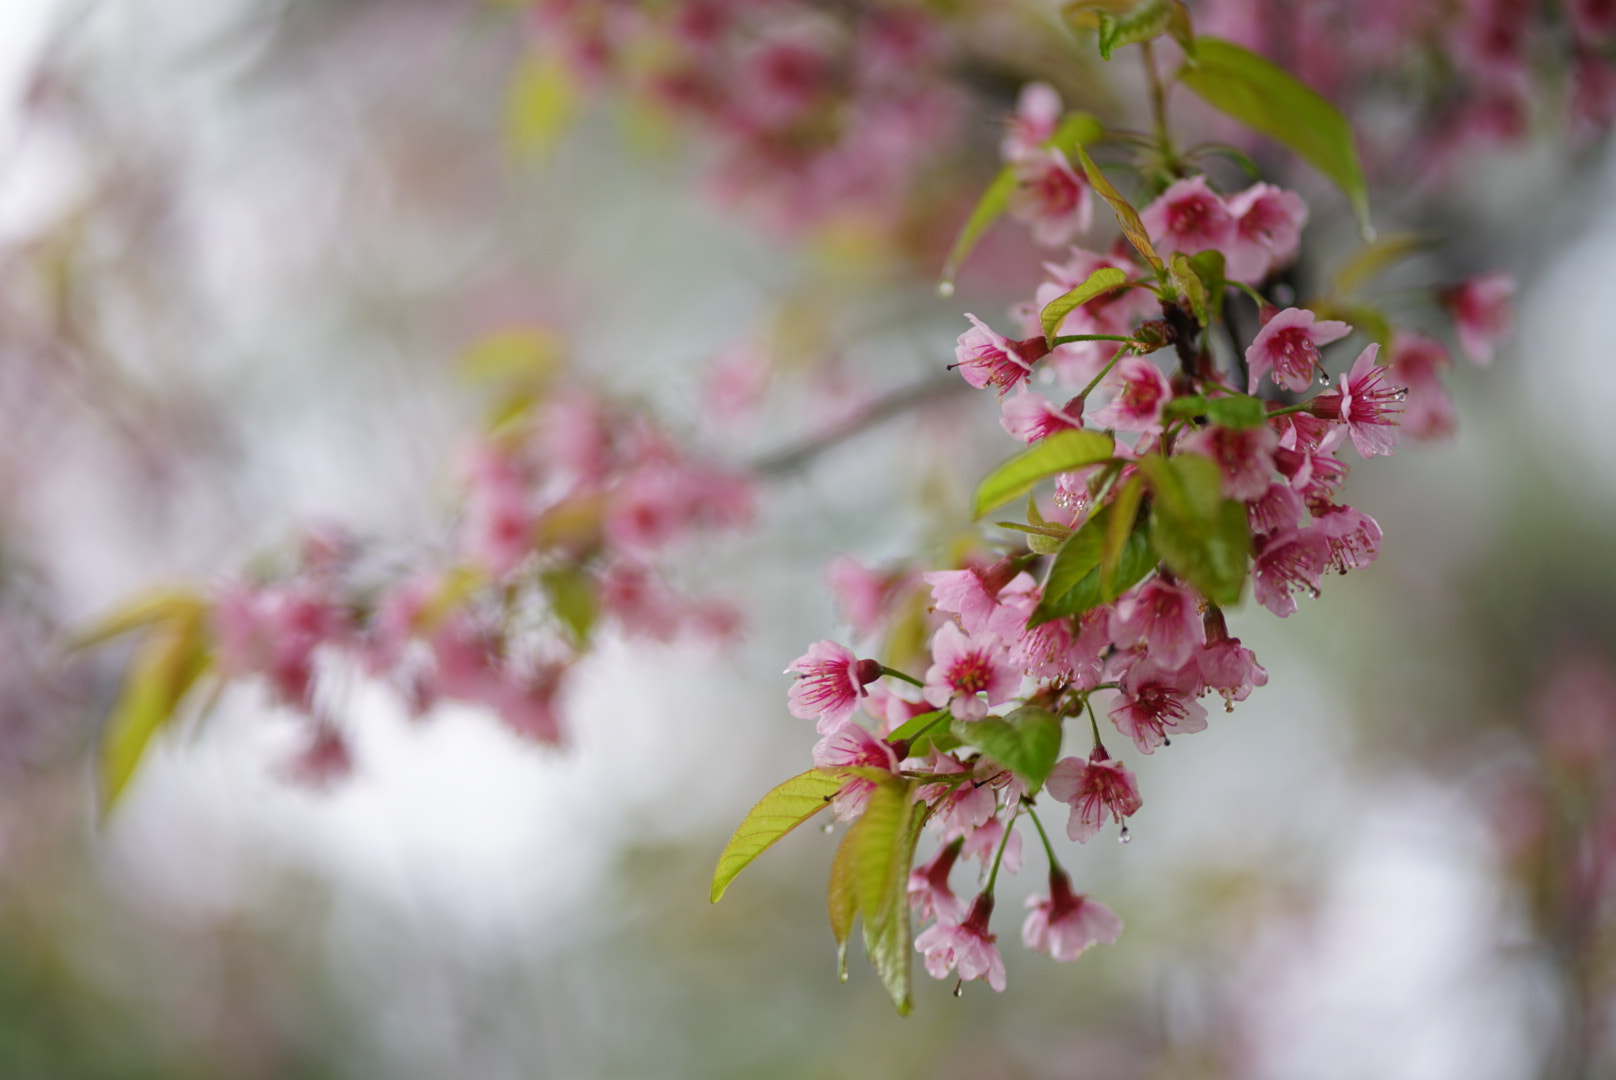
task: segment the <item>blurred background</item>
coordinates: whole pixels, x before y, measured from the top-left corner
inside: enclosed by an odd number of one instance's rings
[[[1382,557],[1285,621],[1243,609],[1232,627],[1269,669],[1271,684],[1168,752],[1132,761],[1146,796],[1126,849],[1106,837],[1066,852],[1076,883],[1123,915],[1123,939],[1061,966],[1015,944],[1024,876],[1000,902],[1007,992],[919,980],[915,1015],[900,1021],[862,959],[839,984],[822,886],[839,834],[795,832],[709,906],[712,862],[741,815],[773,782],[804,769],[814,733],[786,713],[784,664],[844,626],[824,582],[838,553],[878,565],[956,542],[970,485],[1009,446],[986,399],[933,388],[969,309],[993,321],[1036,280],[1038,254],[1009,228],[992,233],[947,300],[934,290],[942,252],[996,163],[994,150],[1021,81],[1055,77],[1070,104],[1125,114],[1137,74],[1057,30],[1046,5],[952,5],[976,31],[939,64],[950,73],[902,181],[826,196],[743,162],[715,131],[568,56],[555,26],[597,5],[399,0],[9,0],[0,24],[0,1076],[29,1080],[161,1077],[1214,1077],[1473,1080],[1614,1075],[1611,864],[1616,848],[1616,380],[1610,325],[1616,264],[1616,159],[1606,141],[1533,98],[1520,123],[1485,125],[1452,99],[1417,122],[1366,96],[1381,231],[1416,228],[1447,240],[1386,280],[1387,293],[1497,269],[1518,279],[1516,334],[1491,367],[1456,372],[1457,433],[1356,468],[1348,497],[1384,527]],[[68,636],[121,598],[160,581],[214,585],[320,523],[334,523],[403,559],[450,542],[464,449],[489,404],[456,368],[468,344],[509,326],[560,334],[579,377],[655,412],[670,430],[736,467],[774,458],[752,530],[688,546],[676,573],[738,605],[745,629],[730,638],[659,643],[603,636],[567,685],[565,745],[535,746],[472,706],[442,705],[424,718],[354,672],[329,673],[355,752],[353,775],[320,789],[286,778],[299,729],[259,686],[231,685],[209,715],[160,739],[112,816],[98,819],[92,748],[129,656],[127,646],[69,654]],[[1304,280],[1356,243],[1343,205],[1316,177],[1294,177],[1315,208]],[[742,347],[768,356],[760,391],[715,423],[713,371]],[[890,394],[917,386],[925,403],[863,426]],[[1198,5],[1221,34],[1263,5]],[[849,426],[858,432],[791,459],[777,455]]]

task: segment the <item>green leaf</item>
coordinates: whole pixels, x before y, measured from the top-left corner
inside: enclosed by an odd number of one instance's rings
[[[104,820],[118,802],[148,749],[152,738],[172,721],[184,697],[210,665],[204,613],[200,607],[156,625],[142,642],[127,672],[122,690],[103,730],[99,746],[101,814]]]
[[[1213,602],[1223,605],[1237,604],[1243,590],[1250,553],[1250,540],[1245,507],[1239,501],[1223,498],[1221,470],[1213,460],[1193,453],[1170,458],[1150,454],[1138,462],[1153,495],[1152,540],[1156,551],[1172,570]]]
[[[1088,302],[1125,284],[1127,280],[1126,272],[1117,267],[1101,267],[1093,272],[1085,281],[1049,303],[1042,309],[1041,322],[1046,340],[1053,342],[1061,323],[1070,312]]]
[[[923,756],[933,747],[942,752],[947,752],[958,747],[959,743],[950,733],[947,709],[925,713],[910,719],[887,736],[888,743],[909,741],[909,756]]]
[[[1098,432],[1069,430],[1056,433],[1040,441],[995,469],[978,485],[974,502],[974,519],[980,519],[991,509],[1031,491],[1040,481],[1057,474],[1111,459],[1115,446],[1112,437]]]
[[[1164,265],[1144,228],[1137,212],[1109,181],[1080,145],[1076,150],[1090,184],[1112,208],[1124,235],[1160,280],[1164,274]]]
[[[857,863],[855,829],[849,829],[838,849],[831,868],[827,892],[827,905],[830,924],[838,953],[838,976],[841,981],[847,981],[847,946],[858,910],[858,898],[855,884]]]
[[[1107,506],[1094,514],[1058,554],[1043,588],[1043,597],[1029,619],[1028,626],[1037,626],[1056,618],[1079,615],[1103,603],[1110,603],[1147,575],[1157,563],[1144,526],[1138,521],[1124,544],[1113,575],[1109,582],[1103,581],[1100,567],[1113,507]]]
[[[854,882],[858,912],[863,917],[866,952],[901,1016],[909,1014],[912,1007],[911,957],[913,952],[906,884],[926,810],[913,802],[913,782],[888,774],[884,774],[872,780],[875,786],[862,817],[852,826],[847,843],[853,844]]]
[[[954,721],[953,733],[966,744],[976,748],[1026,781],[1029,796],[1037,793],[1053,767],[1059,754],[1062,732],[1061,722],[1046,710],[1033,706],[1023,706],[1002,717],[989,717],[973,722]]]
[[[1384,347],[1389,347],[1394,333],[1394,328],[1385,314],[1376,306],[1359,302],[1338,302],[1330,300],[1316,300],[1307,305],[1319,319],[1343,320]]]
[[[1430,250],[1438,244],[1433,238],[1411,233],[1402,233],[1376,240],[1361,247],[1338,268],[1333,278],[1332,291],[1339,296],[1349,296],[1395,263]]]
[[[140,594],[122,603],[70,637],[66,647],[71,651],[96,646],[132,630],[177,619],[201,617],[208,607],[201,595],[188,588],[173,587],[159,589]]]
[[[1194,54],[1195,40],[1188,10],[1181,0],[1074,0],[1064,5],[1062,12],[1068,24],[1077,29],[1093,29],[1098,31],[1098,48],[1103,59],[1108,60],[1117,47],[1154,39],[1166,31],[1190,54]]]
[[[1170,265],[1172,280],[1180,295],[1189,300],[1193,314],[1201,327],[1211,326],[1208,292],[1204,283],[1187,256],[1180,252],[1173,254]]]
[[[550,600],[553,611],[570,632],[574,643],[581,646],[587,642],[597,615],[597,604],[593,577],[578,566],[566,566],[542,572],[540,579]]]
[[[1143,482],[1136,474],[1122,486],[1113,500],[1103,536],[1099,566],[1102,592],[1113,591],[1117,571],[1128,538],[1133,534],[1143,494]]]
[[[1029,550],[1036,554],[1045,555],[1054,553],[1070,535],[1072,530],[1050,525],[1036,526],[1007,521],[994,522],[995,526],[1026,534]]]
[[[817,769],[811,769],[780,784],[765,795],[747,814],[719,857],[710,892],[710,900],[715,903],[721,898],[731,881],[749,864],[782,837],[825,808],[831,798],[844,784],[842,777]]]
[[[1267,412],[1263,400],[1250,396],[1236,394],[1212,398],[1196,395],[1190,395],[1172,400],[1165,409],[1165,415],[1175,418],[1189,418],[1204,417],[1218,426],[1233,429],[1248,429],[1262,426],[1266,422]]]
[[[1195,58],[1179,71],[1178,80],[1214,108],[1289,147],[1334,182],[1347,194],[1366,239],[1372,234],[1369,218],[1368,191],[1350,125],[1334,105],[1272,62],[1236,44],[1216,38],[1199,37]]]
[[[958,235],[945,261],[939,288],[943,295],[951,295],[958,270],[990,225],[1005,212],[1017,182],[1013,167],[1007,165],[998,173],[980,198]],[[1093,115],[1083,112],[1074,112],[1067,115],[1052,136],[1042,144],[1069,153],[1079,145],[1099,140],[1104,134],[1104,128]]]

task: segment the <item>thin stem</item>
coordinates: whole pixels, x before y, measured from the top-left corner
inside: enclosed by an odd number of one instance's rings
[[[1099,373],[1084,388],[1078,396],[1084,399],[1098,386],[1101,381],[1112,369],[1127,350],[1118,350]]]
[[[881,674],[899,679],[914,686],[923,688],[925,684],[921,681],[901,671],[892,668],[885,665],[881,665]]]
[[[1066,344],[1085,341],[1112,341],[1133,343],[1135,339],[1129,336],[1096,334],[1092,335],[1065,335],[1057,337],[1052,341],[1052,347],[1057,347]]]
[[[806,466],[822,453],[886,420],[934,400],[970,389],[969,384],[954,376],[927,379],[918,384],[900,388],[876,399],[842,422],[796,445],[761,457],[749,465],[749,471],[766,478],[788,475]]]
[[[1059,863],[1047,834],[1031,805],[1024,805],[1024,811],[1034,823],[1043,845],[1050,864],[1052,868],[1059,868]]]
[[[1010,820],[1005,823],[1004,834],[995,857],[988,881],[984,890],[989,896],[993,894],[1001,862],[1015,823],[1015,819],[1020,810],[1019,802],[1013,807]]]
[[[1084,702],[1084,707],[1090,720],[1095,749],[1103,749],[1103,744],[1100,733],[1095,712],[1094,712],[1090,698],[1085,695]]]
[[[1271,418],[1303,412],[1309,411],[1312,407],[1312,402],[1310,401],[1294,405],[1272,410],[1267,413],[1267,418]]]
[[[1163,161],[1170,171],[1176,173],[1177,158],[1172,146],[1167,124],[1166,113],[1165,90],[1157,69],[1151,42],[1147,41],[1141,43],[1142,56],[1149,84],[1152,118]]]

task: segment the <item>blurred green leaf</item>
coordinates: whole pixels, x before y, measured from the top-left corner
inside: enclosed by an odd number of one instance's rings
[[[913,802],[914,782],[885,773],[868,777],[874,785],[863,816],[852,826],[847,842],[853,845],[856,868],[854,886],[864,927],[866,951],[900,1015],[907,1015],[912,1009],[911,959],[913,948],[910,929],[907,881],[925,812]]]
[[[1017,183],[1013,168],[1007,165],[999,172],[980,198],[957,237],[945,261],[942,273],[940,288],[945,295],[951,294],[955,277],[960,267],[991,224],[1004,213]],[[1066,116],[1054,134],[1042,144],[1069,153],[1081,144],[1097,140],[1104,135],[1104,128],[1093,115],[1083,112],[1073,112]]]
[[[1433,238],[1411,233],[1402,233],[1375,240],[1362,246],[1338,268],[1333,278],[1332,291],[1337,296],[1350,296],[1375,277],[1396,263],[1437,247],[1437,242]]]
[[[975,722],[953,721],[953,733],[966,744],[974,747],[1018,775],[1028,784],[1028,795],[1034,795],[1045,781],[1059,754],[1062,732],[1061,722],[1045,709],[1024,705],[1003,717],[990,716]]]
[[[540,577],[554,612],[571,633],[574,644],[580,646],[587,642],[597,615],[597,602],[593,577],[579,566],[565,566],[542,572]]]
[[[1053,342],[1061,323],[1070,312],[1082,305],[1125,284],[1128,277],[1123,270],[1113,267],[1101,267],[1093,272],[1085,281],[1049,303],[1042,309],[1041,322],[1046,340]]]
[[[1030,447],[995,469],[978,485],[974,502],[974,518],[979,519],[989,511],[1009,500],[1027,493],[1041,481],[1057,474],[1107,460],[1113,455],[1115,446],[1111,436],[1089,431],[1068,430],[1055,433]]]
[[[1267,410],[1262,399],[1245,395],[1236,394],[1210,398],[1200,395],[1193,395],[1172,399],[1164,413],[1171,418],[1204,417],[1219,426],[1232,429],[1249,429],[1262,426],[1266,422]]]
[[[506,89],[505,126],[506,143],[513,156],[525,158],[543,155],[552,150],[571,125],[577,111],[577,93],[566,65],[560,58],[529,54],[518,62]]]
[[[111,610],[83,629],[72,634],[67,644],[69,651],[93,647],[130,631],[158,623],[204,615],[207,609],[206,601],[194,590],[181,587],[170,587],[151,591],[134,596]]]
[[[1200,326],[1204,328],[1211,325],[1207,287],[1185,253],[1177,252],[1172,255],[1170,266],[1172,280],[1180,295],[1190,301],[1191,309]]]
[[[1195,40],[1188,10],[1181,0],[1073,0],[1063,6],[1062,13],[1068,24],[1077,29],[1097,30],[1099,53],[1107,61],[1117,48],[1154,39],[1167,32],[1190,54],[1194,54]]]
[[[184,697],[210,665],[204,610],[198,606],[155,625],[139,647],[126,674],[123,688],[103,731],[100,743],[100,789],[102,817],[108,816],[118,802],[158,731],[172,722]]]
[[[1335,106],[1274,63],[1236,44],[1216,38],[1199,37],[1195,57],[1180,70],[1177,79],[1214,108],[1292,149],[1339,186],[1350,200],[1364,235],[1372,235],[1369,217],[1368,190],[1356,150],[1352,128]]]
[[[1152,454],[1140,459],[1139,467],[1149,483],[1153,500],[1152,538],[1156,551],[1173,571],[1215,603],[1228,606],[1240,601],[1251,551],[1245,505],[1223,497],[1221,469],[1210,459],[1193,453],[1170,458]]]
[[[731,881],[748,865],[782,837],[825,808],[831,798],[845,783],[841,777],[815,768],[787,780],[770,791],[748,812],[721,854],[716,867],[710,893],[710,900],[715,903],[721,898]]]

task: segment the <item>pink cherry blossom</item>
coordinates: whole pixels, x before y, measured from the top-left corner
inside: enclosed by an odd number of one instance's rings
[[[1196,660],[1204,688],[1217,691],[1224,699],[1226,710],[1232,711],[1233,702],[1246,700],[1253,688],[1266,685],[1268,676],[1251,651],[1243,647],[1239,638],[1230,637],[1222,610],[1212,606],[1204,616],[1207,644],[1197,655]]]
[[[1002,846],[1001,870],[1010,874],[1018,874],[1022,861],[1022,838],[1019,832],[1011,831],[1006,838],[1006,825],[1001,817],[992,817],[964,836],[963,854],[967,857],[977,859],[985,869],[998,857]]]
[[[1058,407],[1043,395],[1023,389],[1022,393],[1002,398],[1002,426],[1007,433],[1025,443],[1031,444],[1059,431],[1080,429],[1082,424],[1083,399],[1074,397],[1064,405]]]
[[[1315,511],[1314,528],[1319,529],[1329,545],[1330,558],[1329,565],[1340,572],[1362,568],[1372,563],[1378,555],[1382,532],[1373,518],[1351,507],[1345,506],[1327,506]]]
[[[1349,373],[1334,390],[1319,394],[1312,402],[1312,413],[1323,420],[1344,422],[1355,447],[1364,458],[1391,454],[1397,441],[1397,426],[1406,393],[1402,388],[1391,386],[1386,380],[1387,370],[1376,363],[1379,343],[1370,343],[1358,357]]]
[[[977,634],[994,629],[995,615],[1000,606],[1002,593],[1015,582],[1023,589],[1032,584],[1032,577],[1021,572],[1016,562],[1007,558],[987,568],[970,567],[954,571],[936,571],[924,573],[921,579],[931,586],[934,607],[939,611],[958,615],[960,624],[967,634]]]
[[[1265,279],[1273,269],[1285,265],[1295,256],[1308,215],[1307,207],[1299,195],[1264,183],[1259,183],[1229,198],[1228,210],[1235,219],[1234,237],[1225,250],[1227,278],[1254,285]]]
[[[1061,150],[1051,147],[1040,147],[1025,152],[1012,159],[1010,167],[1016,179],[1016,186],[1010,194],[1007,209],[1011,217],[1030,226],[1036,243],[1047,246],[1057,246],[1066,243],[1089,226],[1091,215],[1091,199],[1087,181],[1074,170]]]
[[[1255,394],[1262,375],[1271,373],[1275,384],[1295,392],[1308,390],[1321,363],[1320,347],[1347,336],[1352,328],[1346,323],[1332,320],[1316,321],[1313,313],[1307,309],[1287,308],[1276,315],[1264,325],[1246,351],[1248,370],[1248,393]]]
[[[326,789],[351,775],[355,766],[349,741],[343,733],[328,721],[320,720],[314,722],[306,733],[304,742],[295,755],[284,763],[279,771],[287,780],[314,789]]]
[[[1106,817],[1119,824],[1143,806],[1135,776],[1119,762],[1111,759],[1102,748],[1096,747],[1087,762],[1073,756],[1058,762],[1047,779],[1046,786],[1051,796],[1072,807],[1066,831],[1072,840],[1082,843],[1093,837],[1105,823]]]
[[[1209,249],[1223,250],[1228,247],[1235,235],[1236,222],[1225,202],[1208,187],[1204,176],[1198,175],[1172,183],[1163,194],[1140,212],[1141,222],[1160,253],[1164,255],[1179,252],[1190,255]]]
[[[897,582],[892,575],[884,575],[872,570],[850,556],[838,555],[831,560],[826,573],[828,583],[843,613],[859,638],[868,637],[878,629],[884,618],[886,602]]]
[[[1231,498],[1247,501],[1258,498],[1267,490],[1274,468],[1273,453],[1279,442],[1279,435],[1268,426],[1246,429],[1232,429],[1214,425],[1189,434],[1179,441],[1179,449],[1209,457],[1218,463],[1222,475],[1225,494]]]
[[[879,665],[873,661],[861,661],[850,650],[833,641],[822,640],[812,644],[807,652],[785,669],[785,673],[799,676],[788,691],[789,710],[794,717],[818,720],[817,729],[822,734],[831,732],[849,718],[858,705],[864,687],[879,678]]]
[[[953,622],[941,626],[932,639],[933,664],[925,677],[925,697],[937,708],[950,707],[955,717],[966,721],[980,719],[990,706],[1003,703],[1013,694],[1020,680],[1008,665],[1005,647],[996,636],[986,633],[969,637]],[[978,694],[986,694],[986,703],[980,698]]]
[[[1176,669],[1187,663],[1204,639],[1204,631],[1198,608],[1198,596],[1188,588],[1167,582],[1158,576],[1150,579],[1118,601],[1110,622],[1110,632],[1116,646],[1124,650],[1142,646],[1155,661],[1165,668]]]
[[[933,978],[943,979],[955,968],[961,980],[985,979],[995,991],[1002,992],[1007,982],[1002,959],[995,945],[996,936],[987,931],[994,903],[991,893],[982,893],[976,898],[963,921],[957,924],[939,921],[916,937],[915,948],[923,954],[926,969]]]
[[[1497,345],[1509,334],[1513,324],[1512,301],[1516,286],[1509,275],[1497,272],[1471,278],[1441,292],[1440,298],[1454,320],[1461,349],[1469,359],[1481,366],[1490,366]]]
[[[1292,590],[1301,589],[1316,597],[1320,578],[1329,563],[1329,544],[1323,533],[1315,528],[1286,527],[1256,539],[1252,574],[1254,595],[1261,604],[1280,617],[1286,617],[1298,610]]]
[[[1294,527],[1299,524],[1304,508],[1301,496],[1286,484],[1270,483],[1262,496],[1248,504],[1248,520],[1254,537],[1287,527]]]
[[[1206,728],[1206,711],[1195,699],[1200,691],[1198,670],[1192,665],[1174,670],[1164,669],[1147,657],[1134,662],[1123,679],[1120,697],[1107,714],[1120,732],[1130,738],[1142,754],[1152,754],[1155,748],[1166,743],[1169,734],[1199,732]]]
[[[1152,433],[1159,432],[1161,417],[1166,404],[1172,397],[1171,387],[1167,379],[1155,365],[1143,357],[1129,356],[1120,361],[1108,378],[1120,385],[1114,401],[1089,418],[1093,427],[1114,429],[1122,431]]]
[[[948,882],[950,873],[962,850],[964,839],[956,839],[944,845],[929,862],[913,869],[908,877],[907,893],[917,921],[925,921],[931,919],[956,924],[962,920],[966,912],[965,902],[951,891]]]
[[[1079,335],[1088,334],[1129,335],[1140,321],[1158,310],[1154,295],[1145,288],[1120,288],[1099,295],[1068,313],[1058,328],[1057,335]],[[1034,303],[1028,307],[1028,334],[1040,330],[1039,313],[1043,307],[1088,279],[1097,270],[1104,268],[1121,269],[1131,280],[1143,273],[1138,265],[1123,255],[1094,253],[1074,246],[1066,263],[1044,263],[1048,279],[1037,287]],[[1123,345],[1105,341],[1070,342],[1052,349],[1047,363],[1064,382],[1080,385],[1090,382]]]
[[[1400,331],[1394,337],[1391,348],[1390,377],[1394,383],[1406,388],[1407,394],[1404,404],[1401,427],[1410,437],[1421,440],[1441,438],[1452,434],[1455,424],[1453,404],[1441,380],[1440,373],[1452,364],[1445,346],[1435,339],[1422,334]]]
[[[1062,103],[1057,91],[1046,82],[1033,82],[1024,85],[1018,96],[1016,111],[1007,122],[1007,130],[1000,147],[1001,157],[1006,161],[1012,161],[1033,152],[1054,134],[1062,112]]]
[[[536,516],[531,505],[528,480],[521,467],[506,449],[483,445],[474,452],[469,470],[469,492],[465,536],[470,556],[497,578],[513,572],[533,550]]]
[[[853,767],[873,768],[888,772],[896,772],[900,764],[891,745],[854,721],[849,720],[836,725],[814,746],[812,756],[816,767],[833,772],[840,768]],[[854,775],[848,779],[832,799],[832,811],[839,820],[851,821],[862,815],[875,788],[873,781]]]
[[[1123,926],[1121,919],[1106,906],[1083,895],[1072,893],[1069,879],[1063,871],[1052,866],[1050,873],[1050,893],[1049,897],[1031,896],[1026,903],[1031,910],[1023,925],[1022,936],[1025,946],[1032,951],[1046,952],[1057,961],[1072,961],[1093,944],[1113,944],[1120,936]]]
[[[1015,342],[998,334],[968,312],[966,316],[974,326],[960,335],[957,342],[955,367],[970,385],[979,389],[992,385],[1002,394],[1026,380],[1034,363],[1048,353],[1048,347],[1042,336]]]

